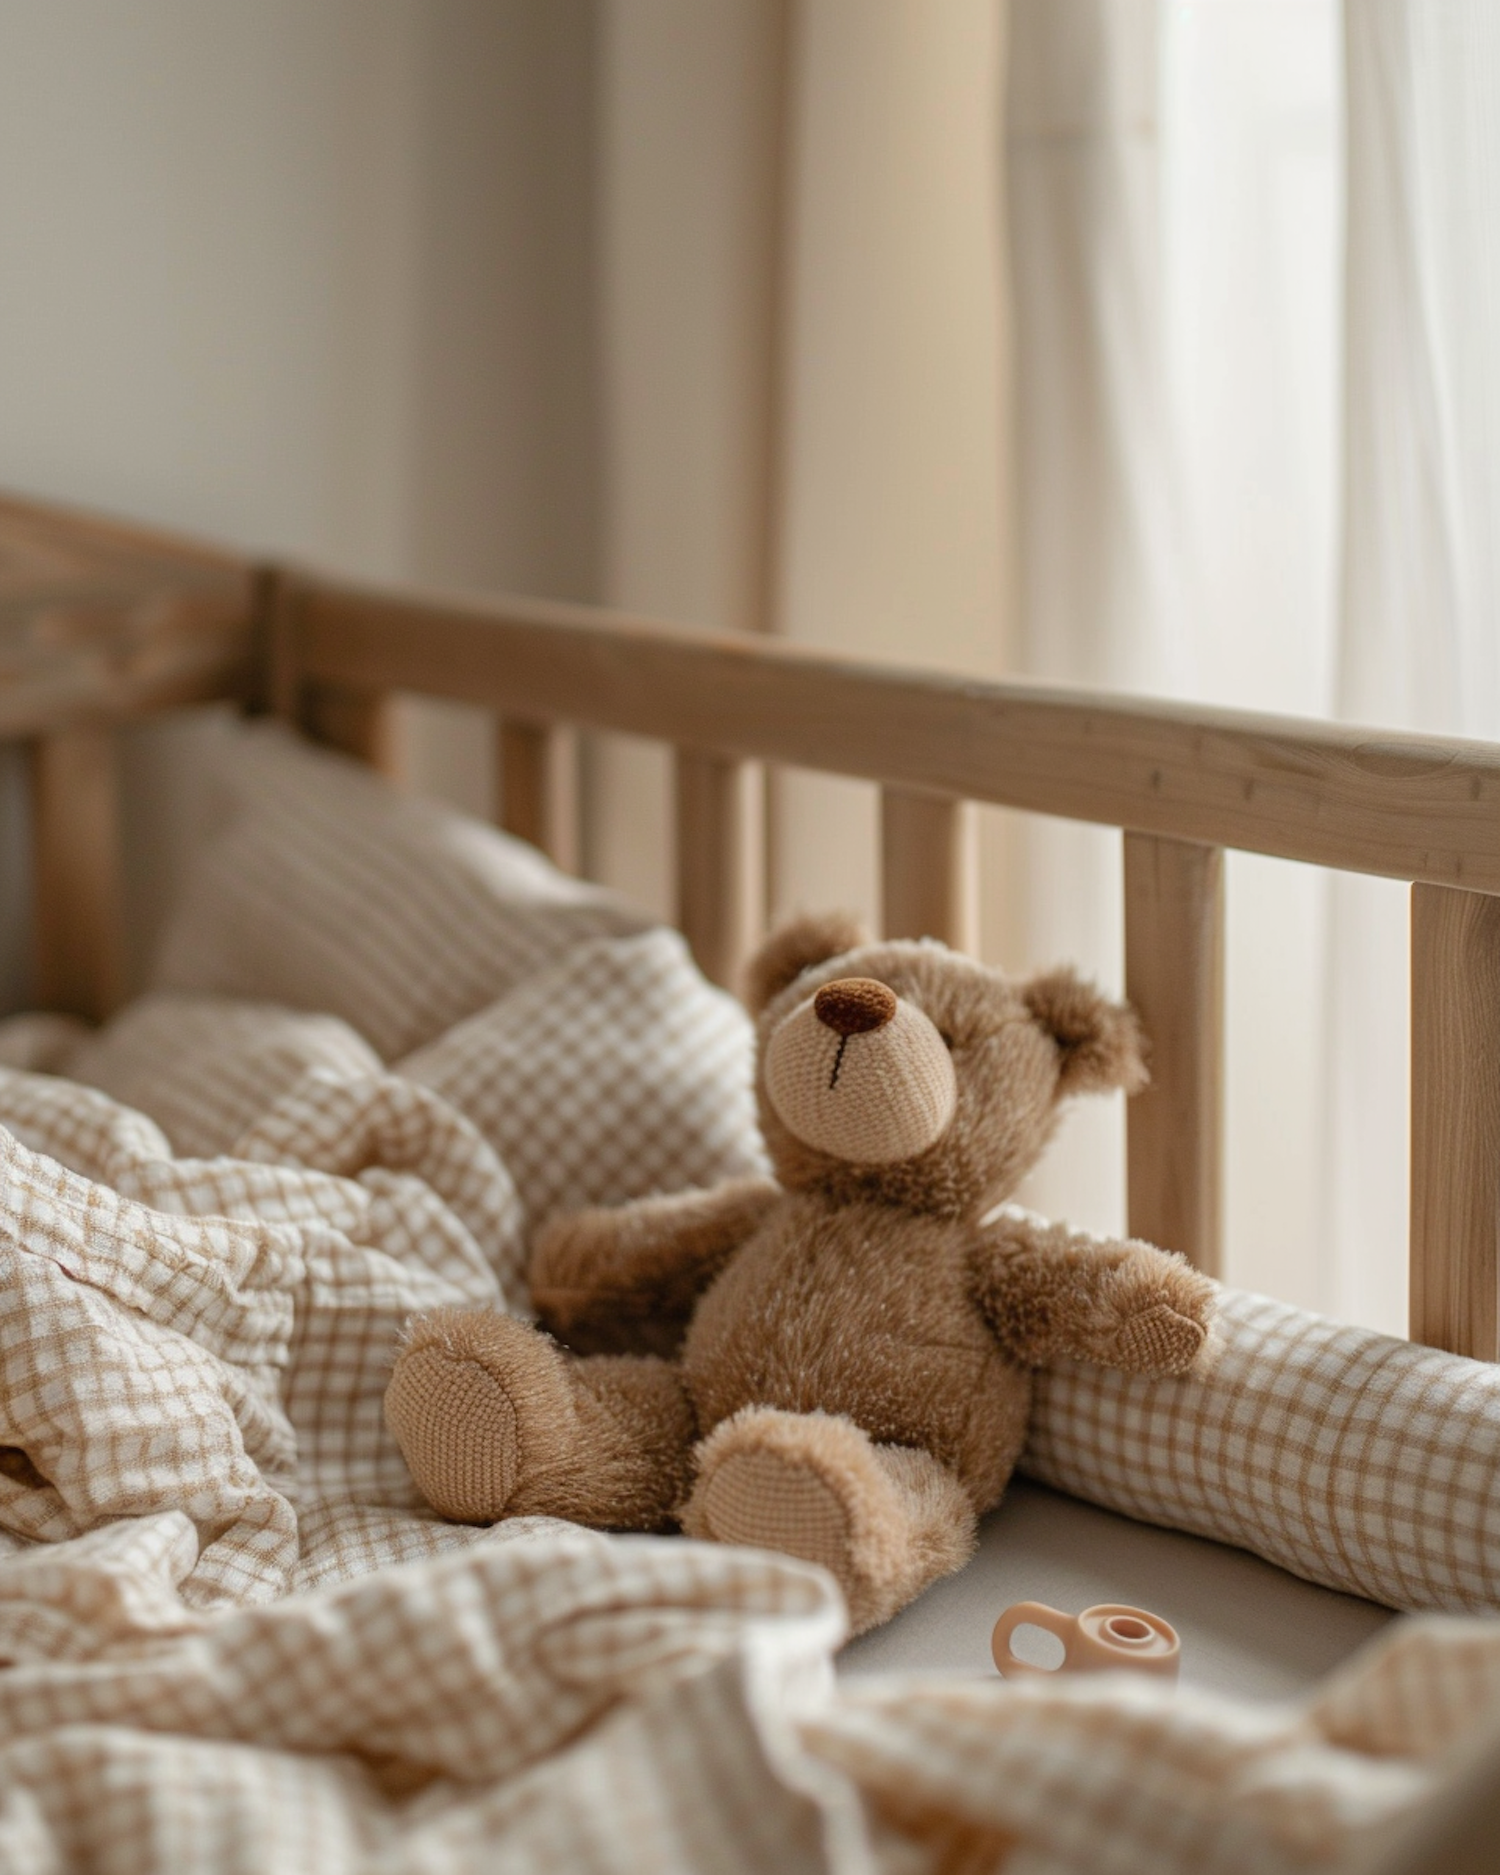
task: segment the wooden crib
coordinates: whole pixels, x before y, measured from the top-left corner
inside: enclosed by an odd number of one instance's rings
[[[219,701],[281,713],[315,737],[389,769],[393,697],[409,692],[481,706],[495,717],[502,824],[569,864],[580,848],[567,738],[579,726],[658,738],[675,748],[678,921],[707,975],[730,984],[764,920],[758,765],[777,762],[879,783],[885,932],[968,942],[974,896],[971,801],[1119,827],[1124,839],[1126,986],[1153,1039],[1153,1087],[1128,1112],[1128,1202],[1130,1231],[1218,1269],[1222,1114],[1223,848],[1406,879],[1412,886],[1411,1339],[1490,1361],[1500,1350],[1500,746],[888,669],[759,639],[684,631],[587,607],[506,598],[477,600],[373,589],[26,502],[0,500],[0,736],[30,751],[36,1001],[40,1006],[100,1018],[123,999],[123,902],[114,731],[145,714]],[[1492,1826],[1493,1740],[1468,1786],[1399,1867],[1470,1867],[1443,1829]]]
[[[501,823],[569,865],[578,851],[577,799],[563,758],[572,726],[657,737],[675,748],[678,921],[709,977],[730,984],[763,922],[764,870],[756,787],[758,763],[784,763],[879,783],[885,933],[969,941],[975,891],[967,802],[986,802],[1120,828],[1124,839],[1126,989],[1153,1038],[1153,1086],[1128,1108],[1128,1214],[1131,1233],[1183,1251],[1210,1273],[1219,1270],[1222,1142],[1222,852],[1227,847],[1408,880],[1412,888],[1410,1325],[1413,1340],[1482,1359],[1500,1359],[1500,746],[865,665],[761,638],[690,632],[586,607],[512,598],[474,600],[365,588],[292,567],[267,566],[149,532],[14,500],[0,505],[0,734],[31,750],[36,993],[43,1006],[99,1018],[123,996],[122,888],[112,730],[146,713],[221,700],[278,711],[317,738],[389,769],[391,700],[400,691],[484,706],[497,720]]]

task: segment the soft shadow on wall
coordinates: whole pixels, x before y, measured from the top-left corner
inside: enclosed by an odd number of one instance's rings
[[[591,284],[597,7],[589,0],[263,0],[248,8],[226,0],[72,0],[68,7],[0,11],[0,484],[371,575],[596,596],[599,577],[597,352]],[[173,868],[173,843],[158,834],[182,820],[198,726],[129,737],[126,758],[136,954],[150,939],[148,905]],[[418,750],[432,779],[450,792],[480,793],[478,742],[428,733]],[[22,909],[12,887],[0,927],[0,998],[13,1007],[25,989],[9,931]],[[0,828],[18,820],[14,767],[5,774]],[[3,857],[7,885],[25,875],[14,841]]]

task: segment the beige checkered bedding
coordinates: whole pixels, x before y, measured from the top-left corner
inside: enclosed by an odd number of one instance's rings
[[[692,974],[679,942],[491,834],[269,735],[233,741],[218,778],[219,841],[197,863],[146,1000],[96,1038],[50,1017],[0,1025],[0,1065],[0,1097],[0,1872],[67,1871],[705,1870],[1152,1872],[1357,1869],[1500,1699],[1500,1637],[1490,1623],[1432,1616],[1402,1623],[1311,1702],[1252,1710],[1150,1683],[834,1682],[828,1666],[843,1620],[829,1579],[789,1560],[672,1540],[607,1538],[537,1519],[476,1532],[427,1513],[381,1420],[380,1401],[400,1326],[410,1311],[450,1302],[518,1306],[526,1235],[552,1209],[756,1169],[745,1018]],[[1226,1292],[1222,1356],[1206,1382],[1152,1383],[1080,1368],[1043,1377],[1029,1468],[1099,1502],[1251,1547],[1315,1579],[1413,1607],[1495,1607],[1500,1410],[1492,1372]]]
[[[385,1060],[396,1060],[495,1000],[579,942],[642,930],[649,921],[609,893],[563,874],[527,846],[433,802],[397,793],[356,763],[297,742],[273,723],[225,735],[203,780],[210,836],[193,857],[161,941],[149,988],[270,1002],[343,1019]]]
[[[244,1134],[234,1158],[175,1160],[159,1126],[100,1093],[45,1076],[0,1072],[0,1281],[0,1869],[135,1871],[760,1871],[1146,1871],[1354,1869],[1446,1771],[1446,1754],[1500,1699],[1500,1635],[1490,1624],[1432,1617],[1405,1624],[1316,1698],[1294,1708],[1245,1708],[1148,1683],[1008,1686],[998,1680],[836,1684],[828,1668],[843,1616],[828,1578],[790,1560],[667,1539],[608,1538],[537,1519],[482,1532],[442,1525],[422,1510],[379,1420],[379,1397],[399,1323],[409,1309],[455,1300],[501,1302],[500,1268],[514,1270],[520,1211],[509,1176],[478,1130],[431,1091],[390,1075],[314,1067]]]

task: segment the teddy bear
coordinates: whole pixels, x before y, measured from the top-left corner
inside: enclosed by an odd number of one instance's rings
[[[1199,1362],[1211,1324],[1214,1286],[1180,1257],[1139,1242],[1095,1239],[1003,1204],[1042,1153],[1064,1103],[1075,1095],[1144,1084],[1143,1038],[1134,1015],[1063,968],[1019,982],[931,940],[870,942],[849,918],[804,916],[771,936],[751,962],[747,1000],[757,1025],[757,1103],[774,1176],[559,1217],[538,1233],[529,1273],[540,1328],[496,1311],[444,1310],[410,1323],[385,1396],[385,1416],[419,1488],[439,1514],[466,1523],[545,1513],[606,1530],[665,1531],[788,1553],[826,1566],[842,1585],[853,1633],[877,1625],[973,1553],[978,1517],[998,1503],[1025,1441],[1034,1369],[1063,1358],[1170,1376]]]

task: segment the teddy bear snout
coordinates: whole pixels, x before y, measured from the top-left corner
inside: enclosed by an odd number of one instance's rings
[[[818,1021],[841,1037],[871,1032],[885,1026],[896,1016],[899,1000],[886,985],[867,978],[838,979],[820,988],[814,999],[814,1012]]]
[[[957,1085],[951,1055],[936,1027],[921,1009],[873,979],[840,978],[824,986],[780,1021],[765,1050],[762,1085],[773,1112],[802,1143],[851,1163],[869,1165],[892,1164],[915,1157],[936,1143],[952,1120],[957,1104]]]

